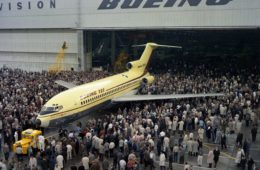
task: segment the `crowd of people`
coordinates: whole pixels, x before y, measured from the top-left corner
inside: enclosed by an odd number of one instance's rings
[[[46,72],[28,72],[17,69],[1,68],[0,71],[0,130],[3,136],[2,137],[11,149],[11,144],[21,138],[21,131],[25,129],[31,128],[35,128],[35,121],[37,114],[40,110],[45,102],[46,102],[52,97],[65,89],[57,84],[55,84],[55,80],[62,80],[75,83],[76,84],[81,84],[86,82],[90,82],[107,76],[110,74],[106,72],[97,71],[89,72],[62,72],[58,74],[50,74]]]
[[[256,111],[259,107],[260,85],[259,68],[253,66],[249,68],[235,69],[235,66],[231,67],[224,64],[221,68],[208,66],[204,64],[198,65],[187,64],[183,61],[172,65],[163,73],[155,74],[155,82],[140,89],[140,94],[175,94],[220,92],[226,95],[222,97],[185,99],[171,101],[137,102],[120,106],[116,113],[91,119],[79,126],[80,132],[60,130],[60,136],[46,140],[45,145],[41,150],[28,147],[33,151],[28,154],[27,164],[21,167],[15,155],[10,154],[13,143],[21,138],[20,131],[29,128],[34,128],[34,122],[38,111],[47,100],[64,89],[55,84],[55,80],[60,79],[80,84],[109,76],[107,72],[63,72],[57,75],[50,75],[46,72],[34,73],[4,68],[0,69],[0,111],[1,117],[0,121],[1,139],[5,144],[0,147],[3,153],[0,165],[3,169],[11,169],[18,166],[20,169],[41,170],[47,169],[56,170],[64,169],[68,164],[72,170],[105,169],[133,170],[138,169],[173,169],[173,163],[183,164],[185,170],[191,170],[193,166],[206,166],[212,168],[218,166],[220,150],[228,150],[227,141],[230,134],[235,135],[237,152],[235,161],[237,168],[250,170],[255,168],[254,158],[250,155],[250,143],[256,142],[258,116]],[[250,130],[252,136],[243,133],[242,129],[244,126]],[[197,157],[197,164],[192,165],[188,160],[193,157]],[[205,148],[204,143],[210,143],[215,147]],[[206,154],[207,160],[202,156]]]

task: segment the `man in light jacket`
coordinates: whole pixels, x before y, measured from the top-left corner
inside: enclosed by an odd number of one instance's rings
[[[58,166],[58,168],[59,166],[62,170],[64,166],[63,162],[64,164],[64,159],[62,155],[61,154],[57,156],[56,159]]]
[[[159,158],[159,165],[161,170],[166,170],[166,158],[164,153],[162,151]]]
[[[207,161],[207,163],[210,165],[207,167],[212,168],[213,161],[214,157],[213,151],[211,149],[208,154]]]
[[[36,168],[37,166],[37,162],[36,158],[31,155],[29,161],[29,166],[31,170]]]

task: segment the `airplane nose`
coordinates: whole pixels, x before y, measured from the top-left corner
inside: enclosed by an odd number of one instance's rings
[[[36,119],[35,123],[37,124],[35,125],[39,127],[41,124],[41,120],[40,119]]]

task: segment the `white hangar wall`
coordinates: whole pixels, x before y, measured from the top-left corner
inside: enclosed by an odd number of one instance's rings
[[[72,28],[95,29],[149,29],[154,28],[158,29],[167,28],[228,28],[239,27],[237,28],[251,27],[255,28],[260,26],[260,0],[252,0],[248,1],[244,0],[0,0],[0,29],[40,28]]]
[[[55,62],[56,55],[57,55],[64,41],[66,41],[69,48],[66,51],[64,59],[64,68],[67,70],[74,68],[76,71],[78,68],[78,57],[77,34],[75,31],[59,29],[55,30],[0,30],[0,67],[5,66],[12,68],[20,68],[25,70],[34,71],[38,71],[47,70],[49,66]]]
[[[78,2],[80,0],[0,0],[0,29],[8,29],[21,28],[19,29],[28,28],[73,28],[77,26],[77,22],[79,14],[78,7],[79,9]]]
[[[26,70],[35,71],[47,70],[49,66],[55,62],[55,58],[61,47],[64,41],[66,41],[69,47],[66,51],[64,62],[65,69],[73,68],[78,71],[78,35],[76,30],[70,28],[74,28],[78,25],[77,21],[78,15],[78,0],[69,0],[0,0],[0,67],[4,65],[8,67],[19,68]]]

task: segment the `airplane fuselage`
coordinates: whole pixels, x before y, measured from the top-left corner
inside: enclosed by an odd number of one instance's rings
[[[149,76],[149,73],[140,74],[137,72],[128,71],[123,73],[112,76],[89,83],[72,88],[58,94],[49,100],[44,106],[46,112],[44,112],[44,108],[37,118],[41,121],[41,127],[58,126],[62,124],[70,122],[88,114],[91,111],[95,111],[100,106],[105,104],[109,104],[112,99],[125,94],[139,87],[142,83],[143,79]],[[52,108],[54,109],[47,109]]]

